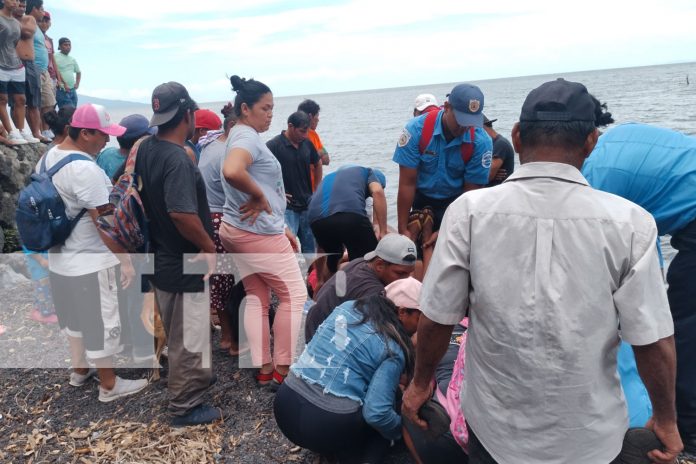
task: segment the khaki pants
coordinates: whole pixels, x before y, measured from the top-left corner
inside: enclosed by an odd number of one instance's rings
[[[169,402],[168,409],[171,414],[176,416],[185,414],[192,408],[202,403],[204,394],[209,387],[212,377],[210,331],[209,295],[207,291],[203,293],[170,293],[155,288],[155,297],[160,310],[163,325],[167,335],[169,371],[168,382]]]

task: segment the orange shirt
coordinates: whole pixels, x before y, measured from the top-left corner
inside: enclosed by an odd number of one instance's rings
[[[315,130],[311,129],[308,132],[308,138],[314,146],[318,153],[321,155],[321,153],[324,148],[320,138],[318,134]]]

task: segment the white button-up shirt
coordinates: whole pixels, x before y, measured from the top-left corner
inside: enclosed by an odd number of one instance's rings
[[[454,325],[470,311],[465,383],[462,388],[462,405],[465,417],[482,444],[499,463],[607,463],[618,455],[628,423],[625,402],[616,369],[616,355],[620,336],[631,345],[648,345],[673,334],[673,325],[657,256],[655,223],[651,215],[637,205],[617,196],[592,189],[577,169],[564,163],[525,163],[501,186],[468,192],[452,203],[445,215],[433,257],[424,282],[420,308],[433,322]]]

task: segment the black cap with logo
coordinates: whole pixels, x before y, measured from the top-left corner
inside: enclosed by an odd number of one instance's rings
[[[170,121],[177,113],[180,107],[184,105],[188,105],[190,110],[195,111],[199,108],[196,102],[190,97],[188,92],[184,86],[176,82],[169,82],[160,85],[155,88],[152,95],[152,109],[154,113],[150,121],[150,126],[160,126]]]

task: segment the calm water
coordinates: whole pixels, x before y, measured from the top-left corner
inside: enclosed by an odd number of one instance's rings
[[[472,81],[481,88],[485,96],[485,114],[492,119],[499,119],[493,126],[498,132],[509,138],[512,126],[517,121],[522,103],[529,91],[546,81],[561,77],[583,83],[601,102],[606,102],[617,123],[631,121],[648,123],[678,130],[696,136],[696,63],[583,72],[477,81]],[[454,84],[450,83],[411,87],[318,95],[308,95],[276,98],[273,123],[269,131],[261,136],[268,140],[285,128],[287,118],[304,98],[313,98],[321,107],[319,133],[332,159],[326,173],[346,164],[358,164],[381,168],[387,177],[387,195],[389,207],[389,224],[396,226],[396,199],[398,180],[398,166],[390,160],[403,125],[411,118],[413,101],[419,93],[433,93],[441,103]],[[133,110],[123,109],[112,112],[113,119],[118,120],[131,112],[143,112],[143,106]],[[226,102],[200,104],[217,112]],[[687,74],[693,84],[686,85]]]

